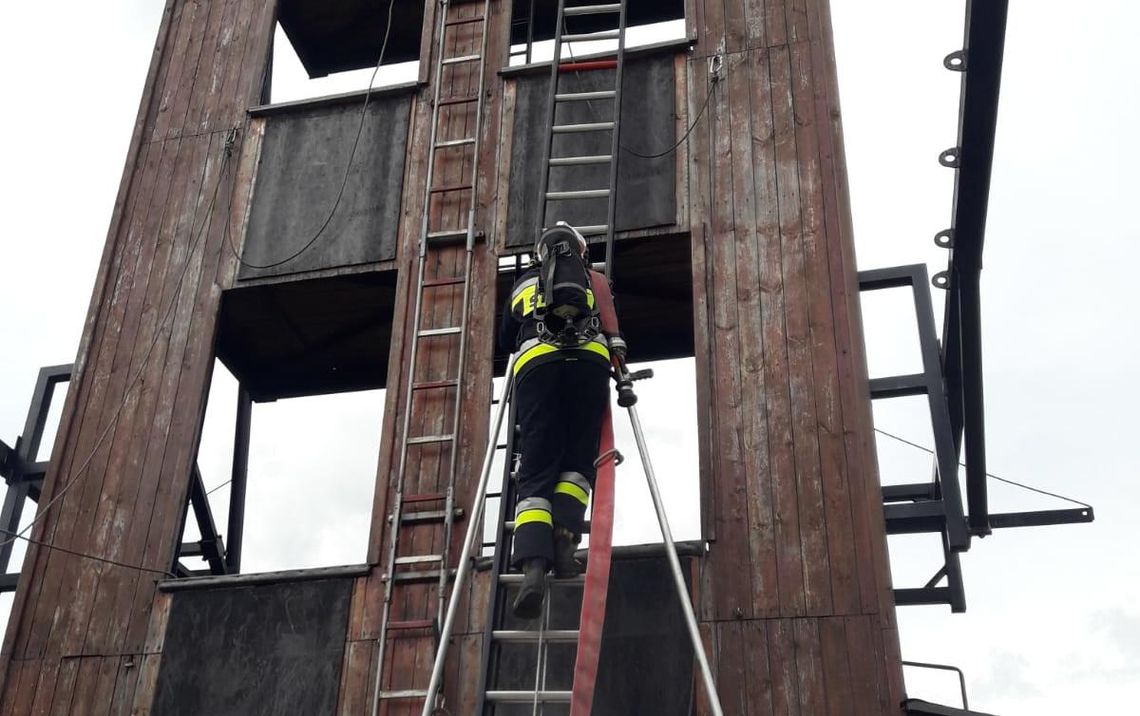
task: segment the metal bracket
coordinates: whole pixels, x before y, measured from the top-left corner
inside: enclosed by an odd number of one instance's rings
[[[960,157],[961,151],[959,147],[952,147],[940,153],[938,160],[943,167],[958,169],[960,165]]]
[[[943,63],[945,68],[952,71],[963,72],[967,70],[967,55],[965,50],[958,50],[947,55],[944,59]]]
[[[949,289],[950,283],[949,271],[944,270],[937,273],[932,277],[931,282],[934,287],[945,290]]]
[[[934,242],[939,248],[952,249],[954,246],[954,229],[946,229],[935,235]]]

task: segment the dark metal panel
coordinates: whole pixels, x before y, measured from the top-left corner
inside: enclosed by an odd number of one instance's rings
[[[625,716],[629,714],[653,714],[659,716],[686,716],[692,712],[694,662],[691,642],[686,631],[683,615],[666,557],[619,558],[616,549],[607,602],[605,633],[602,644],[594,703],[591,713],[595,716]],[[685,577],[689,579],[691,558],[681,561]]]
[[[396,271],[380,271],[242,287],[225,292],[216,353],[255,401],[384,387],[387,377],[396,281]]]
[[[289,713],[316,716],[335,713],[353,579],[345,578],[259,586],[243,586],[174,593],[152,711],[155,715],[264,716]]]
[[[622,152],[619,161],[617,227],[620,231],[672,225],[676,222],[676,160],[672,153],[651,160],[633,155],[629,150],[644,154],[655,154],[675,144],[675,74],[673,53],[628,60],[625,65],[622,95]],[[533,228],[536,224],[543,152],[546,141],[549,75],[518,76],[511,158],[507,247],[530,246],[534,242]],[[549,190],[554,191],[608,186],[608,165],[552,169]],[[554,157],[610,154],[610,132],[559,134],[554,143]],[[549,214],[579,225],[606,224],[606,201],[551,201]],[[560,104],[557,117],[558,124],[600,122],[612,120],[613,104],[604,100]],[[560,82],[560,91],[571,92],[613,89],[612,69],[568,75]]]
[[[1083,523],[1090,523],[1094,521],[1094,510],[1090,507],[1079,508],[1011,513],[998,513],[990,515],[990,524],[993,529],[1002,528],[1042,526]]]
[[[371,99],[347,183],[344,174],[360,124],[361,102],[313,107],[268,117],[255,184],[248,229],[242,255],[245,262],[254,266],[272,265],[294,254],[320,234],[311,247],[295,259],[278,266],[259,270],[245,264],[239,273],[239,280],[392,260],[395,256],[411,99],[406,95]],[[343,184],[343,196],[336,202]]]

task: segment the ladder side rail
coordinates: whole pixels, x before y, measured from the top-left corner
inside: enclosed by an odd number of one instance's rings
[[[490,0],[484,0],[477,87],[478,97],[475,110],[473,159],[471,164],[470,203],[467,221],[467,233],[464,260],[463,288],[455,391],[456,395],[450,433],[453,439],[447,475],[444,532],[441,550],[442,557],[436,615],[437,622],[441,622],[444,614],[451,542],[454,522],[455,490],[459,449],[458,439],[462,412],[468,341],[467,329],[471,306],[471,281],[473,269],[476,212],[479,184],[479,161],[482,144],[482,116],[485,98],[484,94],[488,32],[490,17]]]
[[[666,553],[695,654],[698,661],[711,712],[715,716],[723,716],[719,696],[699,631],[688,590],[685,584],[678,555],[647,449],[641,423],[635,406],[629,406],[627,410],[629,414],[634,434],[666,549]]]
[[[540,193],[534,237],[536,241],[546,227],[547,197],[551,171],[550,162],[553,152],[554,133],[553,128],[556,122],[556,98],[559,81],[559,67],[561,63],[562,29],[564,18],[565,0],[559,0],[556,17],[553,54],[551,62],[551,77],[547,108],[547,133],[541,167]]]
[[[434,661],[423,709],[422,716],[431,716],[436,709],[435,702],[440,687],[448,646],[464,584],[473,567],[472,553],[475,543],[481,539],[482,517],[485,505],[485,498],[497,443],[502,426],[507,404],[513,389],[513,380],[505,380],[495,418],[494,427],[485,454],[479,481],[473,501],[459,563],[452,589],[453,598],[449,600],[444,621],[440,632],[439,645]],[[515,359],[512,355],[507,367],[507,376],[512,374]]]
[[[605,275],[608,281],[613,281],[613,260],[616,225],[617,193],[619,176],[618,171],[621,147],[620,140],[624,54],[626,35],[626,22],[627,2],[622,0],[619,15],[618,42],[616,60],[615,93],[614,98],[612,142],[607,213],[606,249],[605,258]]]
[[[502,587],[501,576],[509,571],[513,532],[505,527],[516,500],[517,486],[514,480],[514,456],[516,452],[516,407],[512,401],[508,421],[509,434],[505,444],[505,462],[503,470],[503,483],[496,526],[495,551],[492,558],[492,570],[488,603],[489,607],[482,646],[481,674],[477,683],[481,684],[474,713],[482,716],[487,708],[485,696],[492,686],[491,680],[498,671],[492,665],[499,656],[493,651],[496,647],[493,633],[506,605],[505,591]],[[503,379],[513,381],[513,377],[508,372]]]
[[[379,706],[391,603],[395,582],[395,570],[402,516],[404,486],[409,445],[412,407],[414,394],[412,388],[416,375],[424,282],[431,195],[434,172],[437,133],[440,107],[441,86],[449,4],[448,0],[441,0],[439,6],[439,28],[434,83],[434,98],[430,128],[428,163],[424,192],[413,317],[413,325],[409,353],[404,412],[402,421],[400,454],[396,477],[396,491],[392,516],[386,571],[385,597],[382,609],[371,711],[372,716],[376,716]],[[447,564],[440,564],[441,570],[446,574]]]

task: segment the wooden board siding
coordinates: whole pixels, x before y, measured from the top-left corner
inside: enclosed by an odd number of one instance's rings
[[[249,135],[245,110],[259,96],[273,10],[271,0],[172,0],[167,3],[90,308],[41,505],[51,504],[30,535],[37,540],[150,570],[144,572],[34,546],[29,549],[3,649],[2,713],[124,713],[147,706],[157,663],[156,638],[147,634],[157,604],[154,582],[169,567],[178,533],[213,357],[214,323],[222,288],[231,284],[234,265],[225,223],[241,226],[256,136]],[[230,155],[226,156],[227,135],[238,130]]]
[[[713,543],[702,570],[699,611],[727,712],[754,714],[896,714],[903,693],[868,397],[829,12],[826,0],[694,0],[692,22],[697,41],[688,71],[689,114],[701,106],[709,89],[707,62],[723,46],[727,54],[706,115],[687,144],[692,247],[698,394],[702,397],[702,526]]]

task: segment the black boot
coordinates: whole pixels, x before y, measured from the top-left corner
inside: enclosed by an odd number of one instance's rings
[[[565,528],[556,527],[554,541],[554,563],[553,567],[555,576],[559,578],[570,578],[578,576],[582,570],[582,565],[574,556],[579,543],[581,539]]]
[[[524,577],[523,582],[514,600],[512,607],[514,615],[521,619],[536,619],[541,613],[542,603],[545,591],[545,575],[547,567],[545,559],[538,557],[534,557],[523,562],[522,569]]]

